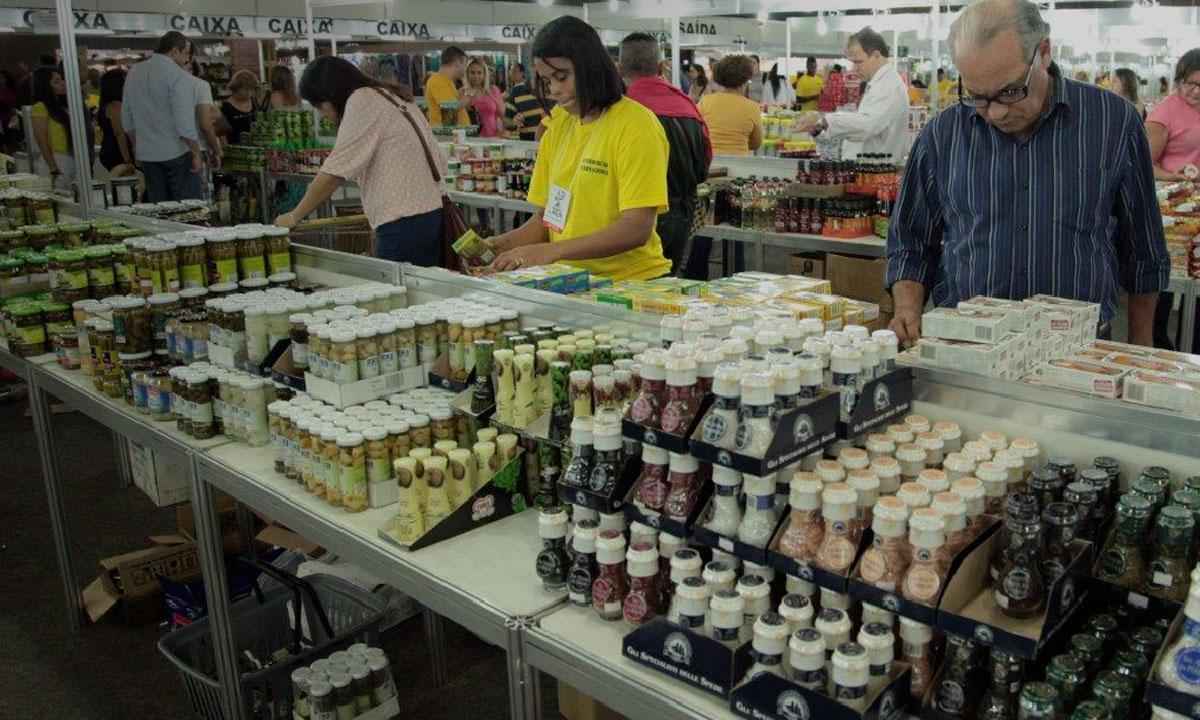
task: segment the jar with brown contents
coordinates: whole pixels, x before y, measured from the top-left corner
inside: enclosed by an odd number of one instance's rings
[[[444,441],[452,441],[456,440],[456,425],[453,418],[453,412],[448,408],[440,407],[429,411],[430,422],[431,438],[433,443]]]
[[[181,287],[177,248],[171,243],[160,241],[151,248],[152,261],[156,271],[155,277],[161,277],[162,284],[161,289],[155,288],[154,292],[177,292]]]
[[[115,290],[117,294],[126,295],[134,292],[136,287],[136,270],[130,258],[128,248],[122,243],[108,245],[111,253]]]
[[[85,236],[89,233],[91,226],[86,223],[68,223],[58,225],[58,235],[59,241],[64,247],[75,249],[83,248],[85,245]]]
[[[266,240],[262,232],[255,228],[238,228],[236,247],[239,273],[242,279],[260,278],[264,279],[268,276],[266,262]]]
[[[52,295],[56,301],[69,304],[88,297],[88,265],[87,260],[83,252],[78,250],[64,250],[50,254],[50,264]]]
[[[117,294],[116,282],[111,249],[106,246],[97,246],[89,248],[85,251],[88,281],[91,297],[101,299]]]
[[[429,415],[418,414],[409,418],[408,422],[410,429],[410,434],[411,448],[432,448],[432,438]]]
[[[51,197],[39,193],[29,199],[27,217],[33,223],[46,226],[51,226],[58,222],[58,206],[56,201]]]
[[[210,285],[223,285],[229,283],[236,284],[239,280],[238,257],[238,243],[236,238],[223,234],[215,234],[207,238],[205,247],[208,260],[208,277]]]
[[[208,439],[215,436],[215,430],[212,398],[209,383],[209,376],[205,373],[196,371],[189,374],[187,380],[187,390],[188,398],[191,403],[192,419],[192,436],[199,440]]]
[[[47,338],[41,309],[38,305],[29,304],[10,307],[9,312],[13,331],[10,335],[10,346],[15,354],[20,357],[31,357],[44,354],[46,350],[46,342]]]
[[[363,435],[356,433],[349,433],[338,436],[339,462],[339,484],[341,492],[341,504],[349,512],[355,513],[365,510],[367,505],[366,454]]]
[[[184,237],[177,244],[179,284],[181,288],[202,288],[207,286],[207,256],[204,241],[199,238],[191,237]]]
[[[266,242],[268,275],[292,272],[289,230],[283,227],[273,226],[264,230]]]
[[[114,351],[112,323],[99,319],[90,319],[84,324],[87,329],[89,350],[93,371],[93,386],[97,392],[104,392],[104,386],[105,374],[110,371],[111,363],[109,355]]]
[[[114,340],[117,352],[142,352],[151,350],[153,346],[153,337],[150,311],[145,301],[139,298],[124,298],[113,304],[112,319],[114,330]]]

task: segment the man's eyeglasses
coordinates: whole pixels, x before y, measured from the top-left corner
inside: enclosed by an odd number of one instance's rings
[[[1039,52],[1036,48],[1030,61],[1028,70],[1023,84],[1019,87],[1005,88],[993,96],[973,95],[963,91],[961,75],[958,81],[959,101],[963,105],[977,109],[986,109],[992,102],[1004,105],[1012,105],[1020,102],[1028,97],[1032,72]]]
[[[1179,82],[1179,87],[1183,92],[1188,93],[1195,92],[1200,90],[1200,82],[1184,81]]]

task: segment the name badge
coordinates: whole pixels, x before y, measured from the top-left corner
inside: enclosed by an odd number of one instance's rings
[[[571,201],[571,193],[563,187],[556,185],[551,185],[547,204],[543,212],[543,224],[556,232],[563,233],[566,224]]]

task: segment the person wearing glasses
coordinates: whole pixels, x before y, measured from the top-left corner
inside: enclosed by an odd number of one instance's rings
[[[947,43],[960,76],[959,102],[932,118],[913,145],[889,228],[886,283],[896,304],[891,328],[910,345],[921,335],[921,316],[930,293],[936,306],[949,306],[978,295],[1019,300],[1040,293],[1101,304],[1101,336],[1117,311],[1119,288],[1128,292],[1129,343],[1151,345],[1156,297],[1167,285],[1170,266],[1155,190],[1150,148],[1139,114],[1131,104],[1111,92],[1068,79],[1051,60],[1050,29],[1035,3],[1024,0],[983,0],[964,9],[952,25]]]
[[[890,157],[893,162],[900,163],[905,155],[908,143],[908,118],[909,100],[906,86],[891,61],[889,47],[879,33],[867,27],[852,35],[847,44],[846,55],[853,65],[855,71],[868,85],[855,112],[837,112],[821,115],[810,113],[802,116],[798,124],[801,131],[820,134],[829,139],[861,142],[860,154],[882,154]]]
[[[1175,70],[1175,91],[1156,106],[1145,122],[1157,179],[1170,181],[1196,178],[1200,167],[1200,48],[1187,51],[1178,61]]]

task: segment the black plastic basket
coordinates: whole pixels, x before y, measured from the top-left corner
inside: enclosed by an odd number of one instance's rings
[[[261,570],[277,579],[285,586],[240,600],[230,607],[230,618],[239,667],[244,666],[247,652],[263,662],[272,659],[279,653],[287,653],[285,658],[260,670],[241,672],[240,683],[248,717],[291,717],[291,672],[333,651],[346,648],[357,642],[375,644],[386,608],[386,601],[335,576],[315,575],[300,579],[265,564],[255,563]],[[206,720],[228,720],[223,711],[208,616],[190,625],[171,632],[158,641],[160,652],[178,668],[195,715]]]

